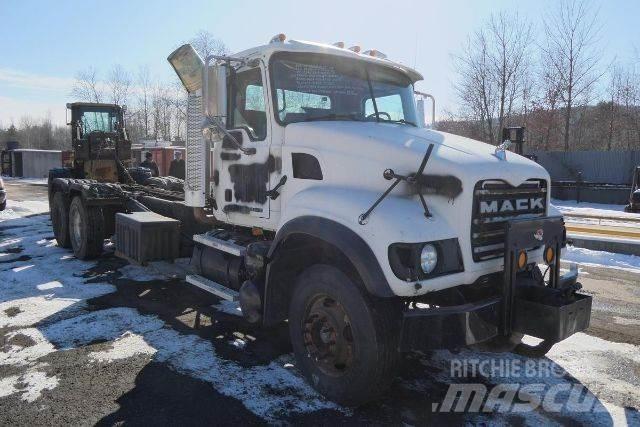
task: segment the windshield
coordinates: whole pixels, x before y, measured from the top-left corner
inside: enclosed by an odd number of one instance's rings
[[[416,126],[416,115],[412,84],[409,78],[401,72],[382,66],[359,60],[324,54],[281,52],[273,56],[271,64],[271,72],[277,109],[276,116],[279,122],[284,125],[295,122],[329,120],[372,121],[402,123]]]
[[[90,111],[83,111],[80,120],[83,134],[87,134],[95,131],[108,132],[116,132],[116,124],[119,118],[117,112],[113,110],[94,110]]]

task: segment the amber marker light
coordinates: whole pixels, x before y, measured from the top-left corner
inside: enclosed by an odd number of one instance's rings
[[[544,259],[547,264],[552,264],[555,258],[555,252],[553,248],[554,247],[549,246],[545,248],[544,255]]]
[[[521,271],[527,264],[527,255],[526,251],[522,250],[521,250],[518,255],[517,262],[518,267]]]

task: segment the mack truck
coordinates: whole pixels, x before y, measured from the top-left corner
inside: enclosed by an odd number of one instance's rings
[[[423,75],[375,50],[362,51],[360,47],[290,40],[280,33],[266,44],[231,55],[212,55],[202,58],[189,43],[178,48],[167,58],[188,93],[185,191],[169,191],[134,182],[123,172],[116,183],[59,171],[50,178],[53,229],[59,246],[71,247],[79,259],[99,256],[105,238],[113,238],[117,255],[142,264],[155,260],[191,256],[190,271],[184,281],[226,300],[238,301],[245,321],[266,327],[287,323],[298,370],[322,395],[341,404],[356,405],[378,398],[389,384],[405,352],[469,347],[496,352],[511,351],[533,357],[543,356],[552,345],[588,327],[592,300],[580,291],[576,269],[560,274],[560,254],[567,241],[563,217],[550,203],[550,176],[539,164],[508,150],[508,139],[498,147],[432,129],[424,123],[424,98],[414,87]]]

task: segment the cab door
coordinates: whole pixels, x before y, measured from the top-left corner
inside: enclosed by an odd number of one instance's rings
[[[216,190],[216,202],[219,210],[223,211],[230,223],[241,225],[255,225],[260,223],[260,218],[268,221],[270,214],[270,199],[267,194],[272,176],[278,167],[269,149],[271,132],[267,112],[267,102],[263,75],[263,71],[259,66],[253,67],[244,66],[229,74],[227,129],[244,148],[255,149],[255,154],[244,154],[227,135],[214,146],[215,164],[213,179]]]

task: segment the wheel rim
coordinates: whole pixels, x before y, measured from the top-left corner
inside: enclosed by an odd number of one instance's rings
[[[82,241],[82,230],[81,232],[82,224],[82,219],[78,209],[74,204],[70,211],[69,219],[70,231],[70,235],[74,249],[81,247]]]
[[[350,320],[343,306],[331,297],[323,295],[315,298],[307,308],[303,322],[303,341],[307,352],[316,365],[323,373],[333,376],[343,376],[351,367],[353,362],[354,344]]]

